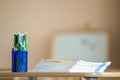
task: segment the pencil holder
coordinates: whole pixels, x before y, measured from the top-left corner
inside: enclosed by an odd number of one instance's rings
[[[12,72],[27,72],[28,66],[28,51],[12,51]]]

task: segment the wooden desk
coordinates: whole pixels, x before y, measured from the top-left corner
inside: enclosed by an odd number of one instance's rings
[[[29,77],[30,80],[36,80],[38,76],[39,77],[82,77],[82,80],[97,80],[97,78],[102,77],[102,78],[111,77],[120,77],[120,72],[110,72],[96,73],[79,73],[73,72],[75,73],[71,72],[28,72],[24,73],[20,72],[21,73],[16,72],[12,73],[14,72],[0,72],[0,77]]]

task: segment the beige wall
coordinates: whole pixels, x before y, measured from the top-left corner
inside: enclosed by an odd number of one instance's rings
[[[11,49],[13,46],[13,36],[14,32],[18,31],[21,32],[28,32],[29,36],[29,69],[32,69],[36,63],[38,63],[40,59],[45,58],[50,58],[52,38],[55,32],[67,30],[73,30],[73,31],[79,28],[81,28],[87,23],[95,29],[109,30],[111,34],[111,38],[110,58],[113,67],[120,67],[120,65],[116,65],[118,61],[120,62],[118,50],[118,44],[119,32],[118,28],[120,29],[118,17],[120,17],[118,11],[120,8],[119,4],[119,0],[0,0],[0,68],[10,68],[11,64]]]

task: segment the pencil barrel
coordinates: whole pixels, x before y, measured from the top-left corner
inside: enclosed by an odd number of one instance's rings
[[[27,72],[28,67],[27,63],[28,65],[28,51],[12,51],[12,72]]]

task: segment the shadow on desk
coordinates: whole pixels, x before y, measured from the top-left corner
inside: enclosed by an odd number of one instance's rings
[[[13,78],[7,77],[2,77],[4,78],[0,78],[0,80],[15,80]]]

